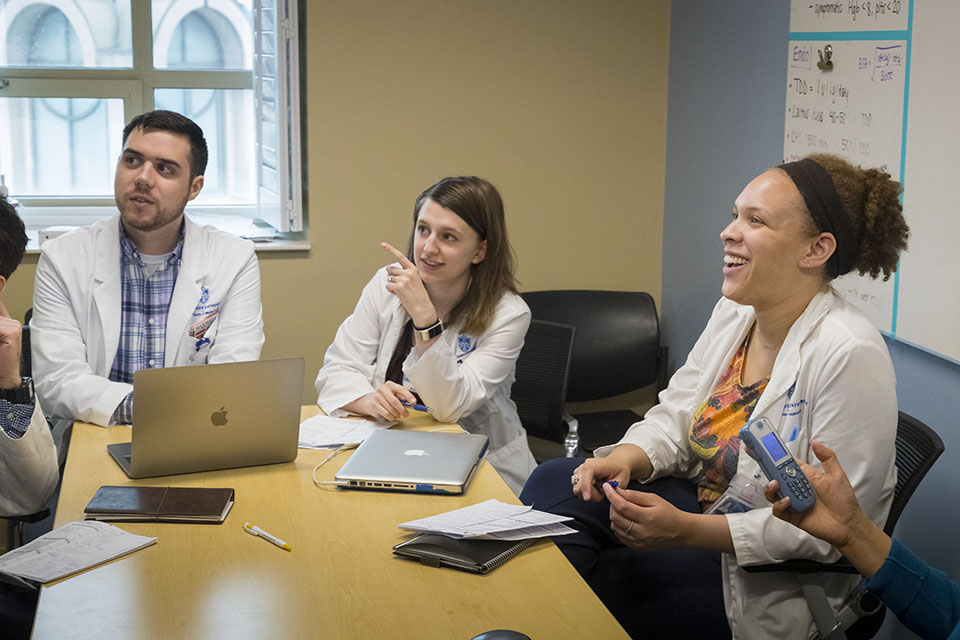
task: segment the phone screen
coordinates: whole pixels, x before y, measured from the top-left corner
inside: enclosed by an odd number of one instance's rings
[[[759,438],[763,445],[774,460],[775,463],[779,463],[783,459],[789,457],[789,455],[785,450],[775,433],[771,432]]]

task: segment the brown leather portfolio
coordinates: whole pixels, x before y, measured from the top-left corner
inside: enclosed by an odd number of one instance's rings
[[[227,488],[126,486],[101,486],[84,509],[86,519],[106,521],[145,521],[218,524],[224,521],[234,503],[234,489]]]

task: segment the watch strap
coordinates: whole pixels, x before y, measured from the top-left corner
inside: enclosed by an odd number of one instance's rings
[[[34,401],[34,388],[32,378],[28,377],[23,377],[20,385],[9,389],[0,389],[0,399],[3,399],[14,404],[26,404]]]
[[[434,324],[424,328],[413,327],[414,333],[418,338],[422,342],[430,340],[438,336],[443,332],[444,328],[442,321],[438,318]]]

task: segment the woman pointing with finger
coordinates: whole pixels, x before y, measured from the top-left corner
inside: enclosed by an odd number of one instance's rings
[[[363,291],[354,312],[340,326],[316,380],[319,406],[330,416],[356,414],[396,421],[408,415],[405,404],[424,403],[439,422],[457,422],[468,431],[490,437],[489,461],[517,494],[536,464],[510,395],[517,360],[530,319],[530,311],[517,293],[511,250],[507,239],[502,201],[494,185],[476,176],[443,179],[420,194],[414,207],[414,223],[407,255],[386,243],[380,244],[393,262],[377,272]]]

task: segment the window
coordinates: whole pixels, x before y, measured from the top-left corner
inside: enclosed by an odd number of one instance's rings
[[[260,236],[302,231],[301,200],[298,13],[296,0],[0,0],[0,141],[0,171],[11,194],[24,205],[22,212],[29,228],[40,229],[59,224],[86,224],[113,213],[113,176],[124,124],[135,115],[155,108],[177,111],[195,120],[203,128],[210,152],[203,192],[188,207],[189,213],[243,235]]]

